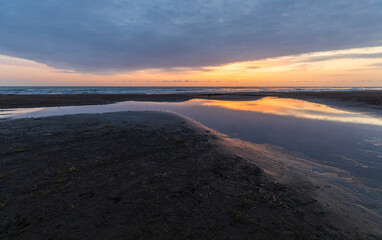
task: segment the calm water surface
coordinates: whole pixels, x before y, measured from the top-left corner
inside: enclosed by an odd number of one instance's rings
[[[361,179],[367,185],[374,188],[382,188],[382,118],[373,117],[365,114],[341,110],[322,105],[301,100],[267,97],[262,99],[253,101],[237,101],[203,100],[196,99],[185,102],[137,102],[131,101],[105,105],[58,107],[14,109],[0,110],[0,118],[10,117],[14,118],[37,117],[81,113],[96,113],[135,110],[162,110],[171,111],[185,115],[205,125],[229,136],[256,143],[267,143],[283,147],[287,150],[321,164],[332,166],[349,172],[353,176]]]
[[[363,113],[351,112],[333,108],[325,105],[299,100],[267,97],[259,100],[251,101],[236,101],[204,100],[196,99],[185,102],[137,102],[131,101],[105,105],[58,107],[15,109],[0,110],[0,118],[10,118],[41,117],[58,115],[82,113],[97,113],[140,110],[165,110],[182,114],[200,122],[210,128],[214,129],[231,137],[260,144],[265,143],[283,147],[287,152],[309,160],[324,166],[334,167],[345,173],[347,179],[353,178],[362,183],[364,187],[355,186],[351,188],[361,197],[360,205],[382,216],[382,118],[373,117]],[[382,217],[378,218],[382,221]]]

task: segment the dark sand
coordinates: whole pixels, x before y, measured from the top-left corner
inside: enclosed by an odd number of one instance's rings
[[[114,102],[135,100],[133,101],[184,101],[197,98],[202,99],[235,100],[255,100],[262,97],[271,96],[287,98],[292,98],[308,100],[322,100],[322,99],[348,102],[350,104],[365,104],[379,108],[382,106],[382,91],[371,91],[346,91],[314,92],[271,92],[249,93],[230,93],[202,94],[198,93],[176,94],[81,94],[59,95],[50,94],[40,95],[14,95],[0,94],[0,108],[36,107],[60,106],[79,105],[88,105],[114,103]]]
[[[6,120],[0,124],[0,239],[375,239],[366,228],[358,228],[344,216],[336,215],[327,210],[321,202],[315,199],[313,192],[302,192],[275,182],[252,162],[236,155],[216,143],[220,135],[215,135],[205,129],[192,126],[184,119],[169,113],[141,112],[122,112],[120,113],[75,115],[34,119]]]

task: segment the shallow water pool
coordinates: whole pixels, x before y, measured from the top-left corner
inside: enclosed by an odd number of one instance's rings
[[[0,110],[0,118],[15,118],[42,117],[67,114],[90,113],[98,113],[124,111],[171,111],[184,115],[233,138],[237,138],[259,144],[269,144],[279,146],[285,149],[288,153],[299,156],[324,166],[334,167],[345,173],[347,178],[354,178],[368,188],[374,191],[373,204],[372,208],[377,212],[382,212],[380,201],[374,200],[382,196],[382,118],[375,117],[362,113],[347,111],[330,107],[325,105],[301,100],[281,98],[266,97],[258,100],[250,101],[228,101],[195,99],[184,102],[139,102],[131,101],[105,105],[34,108]]]
[[[378,188],[382,187],[382,118],[373,117],[365,114],[337,109],[321,104],[301,100],[282,98],[267,97],[258,100],[250,101],[231,101],[195,99],[184,102],[140,102],[130,101],[104,105],[10,109],[0,110],[0,118],[10,118],[40,117],[69,114],[114,112],[118,111],[149,110],[159,110],[171,111],[185,115],[205,125],[229,136],[256,143],[267,143],[283,147],[288,150],[301,155],[319,163],[343,169],[360,178],[369,186]]]

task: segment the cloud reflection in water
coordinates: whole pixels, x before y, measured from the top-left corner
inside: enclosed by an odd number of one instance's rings
[[[191,102],[200,103],[205,106],[221,107],[232,110],[246,111],[255,112],[285,116],[292,116],[298,118],[332,121],[348,123],[353,123],[375,125],[382,126],[382,119],[370,116],[365,114],[341,110],[324,105],[296,99],[270,97],[266,97],[261,99],[252,101],[239,101],[207,100],[197,99],[191,100]]]

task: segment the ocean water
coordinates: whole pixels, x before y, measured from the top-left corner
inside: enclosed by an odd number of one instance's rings
[[[236,92],[255,92],[272,91],[285,92],[308,91],[349,91],[372,90],[382,90],[382,87],[369,88],[367,87],[323,87],[319,88],[309,87],[38,87],[16,86],[8,86],[4,87],[0,87],[0,94],[113,94],[130,93],[153,94],[178,93],[213,93]]]

